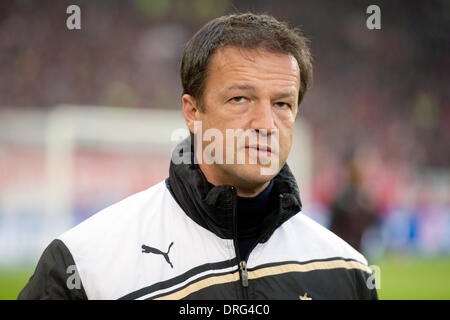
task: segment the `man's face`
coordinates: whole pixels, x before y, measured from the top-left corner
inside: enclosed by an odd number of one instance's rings
[[[300,72],[296,59],[291,55],[276,53],[272,53],[262,49],[244,49],[232,47],[224,47],[217,50],[210,62],[203,98],[203,112],[196,112],[196,119],[202,121],[202,132],[212,128],[219,130],[223,137],[223,162],[209,165],[200,165],[208,180],[213,183],[234,185],[238,187],[251,189],[268,183],[279,171],[285,163],[291,148],[295,118],[298,110],[298,96],[300,84]],[[226,153],[232,150],[226,150],[226,129],[236,129],[249,130],[259,133],[259,138],[267,134],[267,143],[251,143],[248,138],[245,143],[240,143],[235,139],[235,149],[236,157],[234,163],[227,164],[225,159]],[[260,159],[267,158],[278,161],[276,165],[277,170],[271,174],[262,174],[261,168],[269,166],[258,161],[249,161],[256,158]],[[235,163],[238,155],[245,156],[245,164]],[[277,139],[272,140],[279,142],[279,146],[271,145],[271,135],[277,135]],[[203,148],[209,143],[203,143]],[[270,152],[265,146],[270,146]]]

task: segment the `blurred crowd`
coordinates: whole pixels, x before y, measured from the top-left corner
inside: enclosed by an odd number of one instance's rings
[[[379,1],[381,12],[381,30],[366,29],[368,1],[242,1],[220,0],[48,1],[0,1],[0,108],[45,108],[66,103],[85,105],[114,105],[141,108],[180,108],[181,86],[178,73],[179,62],[185,43],[199,27],[214,17],[233,12],[267,12],[300,28],[310,40],[314,59],[314,85],[307,94],[300,108],[300,117],[310,123],[313,137],[313,177],[310,196],[316,212],[323,212],[331,226],[339,203],[345,202],[354,180],[354,171],[359,170],[358,191],[364,194],[363,206],[370,207],[372,217],[363,229],[384,224],[384,231],[377,231],[373,239],[387,239],[382,233],[387,231],[391,236],[387,241],[401,246],[430,246],[450,253],[450,58],[449,49],[450,5],[448,1]],[[66,7],[77,3],[81,9],[81,30],[67,30],[66,25]],[[358,236],[363,243],[370,243],[371,234]]]

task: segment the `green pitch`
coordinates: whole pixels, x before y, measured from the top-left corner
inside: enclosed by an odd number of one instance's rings
[[[405,300],[416,299],[440,299],[450,300],[450,257],[428,258],[401,256],[397,255],[384,258],[378,261],[370,261],[370,264],[379,265],[381,272],[381,288],[378,290],[379,298],[384,300],[397,299]]]
[[[381,287],[378,291],[380,299],[450,299],[450,257],[427,259],[418,257],[396,256],[390,256],[377,261],[370,261],[370,265],[379,265],[381,272]],[[20,267],[16,268],[0,268],[0,299],[16,299],[19,292],[25,285],[33,272],[34,267]]]
[[[4,268],[0,268],[0,300],[7,300],[16,299],[19,292],[26,284],[34,271],[34,267],[28,267],[6,268],[2,267]]]

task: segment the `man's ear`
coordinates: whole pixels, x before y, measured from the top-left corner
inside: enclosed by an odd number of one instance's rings
[[[191,133],[194,133],[194,121],[200,121],[199,113],[201,112],[198,106],[196,99],[192,96],[188,94],[184,94],[182,97],[182,108],[186,123]]]

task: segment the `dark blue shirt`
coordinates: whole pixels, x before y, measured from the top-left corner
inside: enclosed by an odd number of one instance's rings
[[[274,209],[275,202],[273,200],[271,193],[273,185],[273,181],[271,181],[267,188],[255,197],[248,198],[244,197],[237,197],[237,228],[238,242],[240,255],[242,260],[247,258],[247,254],[260,235],[260,231],[263,219]]]

